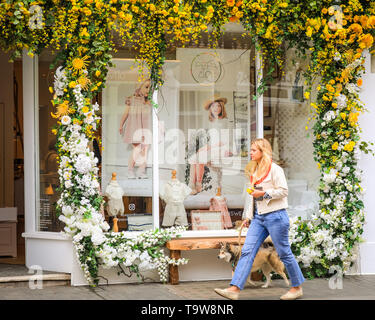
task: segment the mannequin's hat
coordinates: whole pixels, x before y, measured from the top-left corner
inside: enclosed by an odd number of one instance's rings
[[[205,102],[204,107],[205,110],[208,110],[211,104],[215,102],[223,102],[221,103],[226,104],[227,102],[227,98],[221,97],[219,98],[214,98],[213,100],[209,100]]]

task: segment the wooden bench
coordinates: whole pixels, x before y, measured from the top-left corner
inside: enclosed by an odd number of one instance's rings
[[[213,249],[220,249],[220,242],[228,242],[232,244],[238,244],[238,237],[215,237],[211,238],[205,237],[200,238],[189,238],[177,239],[171,240],[166,243],[166,247],[170,250],[170,258],[174,258],[177,259],[181,258],[181,251],[190,250]],[[179,283],[179,277],[178,266],[169,265],[169,282],[174,285]],[[259,273],[252,273],[252,280],[259,280]],[[241,237],[241,244],[243,244],[245,240],[245,237]]]

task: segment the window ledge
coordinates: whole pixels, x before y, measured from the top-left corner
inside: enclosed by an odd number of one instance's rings
[[[62,233],[56,232],[27,232],[23,233],[22,232],[22,237],[24,237],[26,239],[37,239],[56,240],[60,240],[67,241],[67,240],[71,241],[72,239],[71,237]]]

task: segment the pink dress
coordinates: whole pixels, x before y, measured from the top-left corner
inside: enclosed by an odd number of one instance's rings
[[[152,144],[151,112],[151,104],[148,102],[145,103],[143,97],[132,96],[130,100],[130,106],[127,120],[125,122],[125,128],[123,136],[123,141],[126,143],[133,143]]]
[[[226,229],[230,228],[233,226],[227,206],[226,202],[226,198],[216,196],[210,199],[210,205],[209,210],[214,211],[221,211],[223,224]]]

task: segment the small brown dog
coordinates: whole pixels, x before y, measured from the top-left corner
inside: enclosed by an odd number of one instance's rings
[[[266,282],[261,288],[267,288],[271,281],[271,272],[273,271],[279,274],[284,280],[287,286],[289,282],[284,271],[285,267],[283,263],[280,259],[273,245],[271,238],[268,236],[259,249],[255,257],[252,267],[251,272],[248,279],[248,283],[255,286],[256,285],[251,279],[251,273],[260,270],[262,271],[266,278]],[[241,254],[242,246],[237,245],[233,245],[225,242],[220,243],[221,247],[218,256],[219,259],[223,259],[227,262],[230,262],[232,265],[232,276],[236,267]]]

